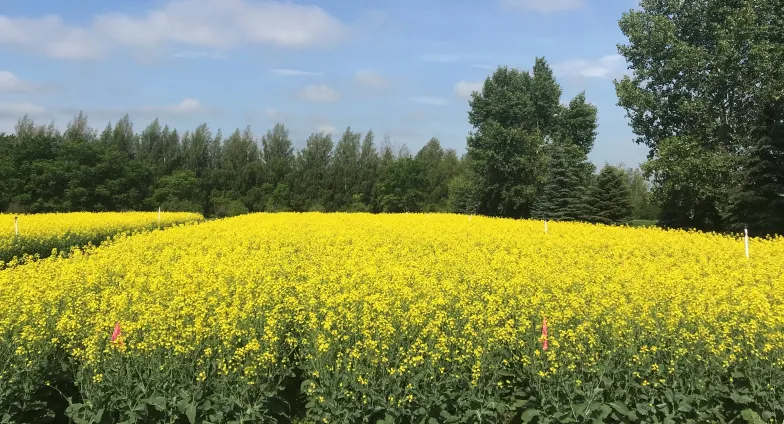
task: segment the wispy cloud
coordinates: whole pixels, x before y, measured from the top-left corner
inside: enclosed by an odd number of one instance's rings
[[[221,59],[222,55],[218,52],[210,51],[181,51],[173,54],[172,57],[176,59]]]
[[[336,102],[340,99],[340,95],[337,90],[327,85],[322,84],[320,85],[307,85],[299,94],[300,98],[306,101],[317,103],[332,103]]]
[[[324,75],[323,72],[306,71],[302,70],[288,69],[275,68],[270,70],[273,74],[284,76],[320,76]]]
[[[596,59],[578,59],[565,61],[553,64],[553,70],[556,75],[560,77],[612,79],[624,75],[627,70],[625,59],[621,56],[617,54],[612,54]]]
[[[455,84],[454,91],[456,97],[463,99],[470,99],[472,93],[476,91],[479,92],[482,90],[483,84],[482,82],[474,82],[460,81]]]
[[[45,107],[27,102],[0,102],[0,119],[11,119],[15,120],[27,115],[31,117],[39,117],[46,114],[47,110]]]
[[[449,102],[445,99],[440,97],[422,96],[415,96],[410,98],[410,100],[417,103],[438,106],[444,106]]]
[[[492,69],[496,68],[492,65],[486,64],[473,64],[472,67],[480,69]]]
[[[191,98],[186,98],[176,104],[159,106],[147,106],[138,108],[137,111],[143,114],[166,115],[185,115],[197,113],[206,112],[207,108],[198,100]]]
[[[325,134],[333,134],[337,131],[336,127],[330,124],[320,124],[316,126],[316,130],[319,132],[323,132]]]
[[[580,9],[585,6],[585,0],[500,0],[502,7],[513,10],[527,11],[541,13],[551,13],[562,12]]]
[[[389,87],[390,83],[389,79],[378,73],[373,71],[367,70],[360,70],[356,72],[354,80],[361,85],[376,88],[384,88]]]
[[[34,91],[40,86],[23,80],[14,74],[8,71],[0,71],[0,92],[12,93],[13,92],[18,93]]]

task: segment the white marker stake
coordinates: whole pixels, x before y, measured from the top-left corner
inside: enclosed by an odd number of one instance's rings
[[[544,231],[546,235],[548,232],[548,224],[547,220],[544,220]]]
[[[14,224],[15,234],[17,236],[19,235],[18,220],[18,216],[15,216],[14,220]]]
[[[744,239],[745,249],[745,253],[747,260],[749,257],[749,245],[748,232],[747,228],[744,228],[744,232],[745,234]]]
[[[161,217],[161,209],[159,205],[158,212],[158,226],[160,229]]]

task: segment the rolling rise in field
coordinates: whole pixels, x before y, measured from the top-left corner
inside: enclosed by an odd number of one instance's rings
[[[753,256],[746,260],[742,241],[722,235],[551,222],[546,235],[541,222],[447,215],[291,214],[250,215],[124,238],[85,255],[48,259],[0,272],[0,305],[16,305],[0,309],[0,414],[12,412],[9,399],[32,399],[46,381],[65,380],[77,403],[68,414],[117,422],[134,419],[222,422],[280,417],[293,390],[305,398],[291,412],[319,422],[359,422],[386,419],[390,422],[500,421],[514,416],[534,420],[547,416],[559,422],[696,420],[702,422],[753,414],[781,421],[784,417],[780,387],[784,387],[784,239],[752,240]],[[546,351],[542,326],[545,316],[548,322]]]

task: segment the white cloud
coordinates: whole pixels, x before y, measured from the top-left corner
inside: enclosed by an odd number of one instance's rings
[[[330,103],[337,102],[340,98],[340,94],[333,88],[327,85],[320,84],[322,85],[308,85],[299,94],[302,99],[310,102],[319,103]]]
[[[39,18],[10,18],[4,15],[0,15],[0,44],[4,44],[57,59],[86,59],[98,57],[107,51],[107,40],[95,35],[91,29],[66,25],[59,16],[49,15]]]
[[[279,117],[280,115],[279,111],[274,108],[269,107],[264,110],[264,115],[268,118],[274,119],[275,118]]]
[[[320,76],[324,74],[321,72],[316,72],[299,70],[289,69],[283,69],[277,68],[275,69],[271,69],[272,73],[283,76]]]
[[[585,0],[501,0],[501,6],[510,9],[543,13],[549,13],[562,12],[579,9],[585,6]]]
[[[373,71],[365,70],[358,70],[355,76],[355,81],[360,84],[366,86],[376,88],[385,88],[389,86],[390,82],[387,78],[380,74]]]
[[[432,105],[439,106],[443,106],[447,104],[447,100],[443,98],[438,97],[422,96],[415,96],[410,99],[417,103]]]
[[[37,86],[21,79],[12,73],[8,71],[0,71],[0,92],[26,92],[33,91]]]
[[[325,134],[333,134],[336,132],[336,128],[332,125],[328,124],[321,124],[316,126],[316,130]]]
[[[471,94],[475,91],[481,91],[483,87],[483,82],[474,82],[460,81],[455,84],[454,91],[456,97],[463,99],[471,99]]]
[[[173,53],[172,57],[178,59],[204,59],[202,58],[211,59],[218,59],[222,58],[221,54],[217,52],[201,51],[182,51],[182,52]]]
[[[170,0],[160,8],[148,10],[144,15],[131,15],[116,13],[95,15],[88,26],[66,24],[59,16],[49,15],[37,18],[10,17],[0,14],[0,43],[57,59],[94,59],[105,55],[118,46],[146,49],[159,48],[171,44],[219,50],[233,48],[241,45],[262,44],[293,48],[328,44],[343,38],[347,32],[345,25],[319,7],[272,0],[261,2],[246,0]]]
[[[494,66],[487,64],[473,64],[472,67],[480,69],[494,69]]]
[[[197,99],[187,98],[176,104],[171,105],[142,107],[137,109],[139,112],[147,114],[174,115],[186,115],[208,111]]]
[[[24,102],[19,103],[9,102],[0,102],[0,118],[5,119],[11,119],[15,120],[27,115],[31,117],[39,117],[46,114],[47,110],[42,106]]]
[[[570,60],[557,63],[553,65],[553,70],[556,75],[562,77],[596,78],[605,79],[611,79],[621,76],[627,71],[625,59],[621,56],[617,54],[613,54],[604,56],[598,59],[588,60],[582,59]]]

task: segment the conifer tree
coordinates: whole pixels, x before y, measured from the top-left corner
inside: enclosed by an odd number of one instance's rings
[[[587,185],[585,156],[577,145],[567,142],[555,141],[548,146],[550,153],[549,168],[546,182],[539,195],[533,209],[532,214],[533,218],[552,220],[569,221],[583,219],[585,214],[585,194]]]
[[[752,144],[744,157],[739,186],[730,193],[727,211],[725,217],[729,227],[734,230],[741,230],[747,226],[751,235],[760,236],[771,234],[784,234],[784,121],[784,113],[781,108],[769,107],[764,114],[763,122],[751,132]]]
[[[622,224],[630,222],[633,216],[633,207],[631,203],[631,197],[627,179],[622,169],[608,165],[605,165],[600,172],[591,188],[588,198],[588,220],[593,222],[607,224]]]

